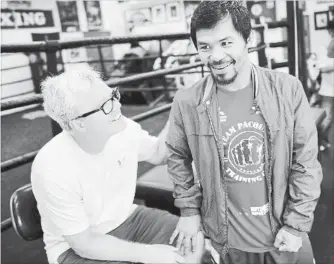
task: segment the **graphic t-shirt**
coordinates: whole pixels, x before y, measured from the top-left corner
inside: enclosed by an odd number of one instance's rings
[[[264,138],[265,132],[265,123],[262,115],[258,112],[252,112],[251,109],[253,101],[253,93],[251,85],[249,85],[243,89],[234,92],[224,91],[217,89],[218,101],[220,106],[219,113],[223,133],[222,137],[224,145],[224,157],[225,175],[228,191],[228,208],[229,232],[228,239],[230,247],[249,252],[264,252],[273,248],[274,237],[271,230],[269,216],[269,207],[266,184],[266,179],[264,173],[264,150],[266,146]]]

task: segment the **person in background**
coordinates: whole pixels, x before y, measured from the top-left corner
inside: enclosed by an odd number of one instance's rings
[[[123,116],[121,110],[119,89],[108,87],[101,79],[98,73],[90,68],[81,66],[56,76],[47,78],[43,83],[42,88],[45,112],[64,129],[41,149],[33,162],[31,174],[31,183],[41,218],[45,247],[49,263],[85,263],[90,264],[124,262],[143,263],[199,263],[202,253],[204,237],[199,232],[197,250],[192,256],[183,257],[174,246],[168,245],[169,238],[172,234],[178,221],[178,217],[167,212],[134,204],[138,165],[138,161],[147,161],[153,164],[164,164],[166,160],[166,151],[165,140],[168,129],[168,123],[158,137],[151,136],[137,123]]]
[[[326,113],[326,117],[321,124],[320,131],[320,151],[323,151],[327,149],[331,148],[331,144],[329,140],[329,133],[333,122],[334,102],[334,42],[334,20],[328,22],[328,32],[331,39],[328,45],[327,50],[327,57],[330,59],[327,65],[321,66],[322,79],[321,86],[319,92],[320,97],[321,95],[321,107],[325,109]]]
[[[251,25],[249,12],[242,1],[202,1],[195,10],[191,22],[191,37],[203,63],[210,69],[211,73],[188,89],[177,91],[172,106],[170,117],[170,127],[167,138],[168,156],[167,166],[169,174],[174,183],[175,205],[180,208],[181,216],[170,242],[177,241],[177,247],[186,252],[192,252],[192,245],[196,245],[197,234],[202,230],[211,240],[212,245],[220,256],[221,263],[228,264],[298,264],[313,264],[313,253],[308,234],[312,227],[315,209],[321,192],[320,185],[323,177],[320,163],[317,159],[318,149],[317,129],[301,82],[295,77],[285,73],[256,66],[251,63],[248,54],[248,44],[250,40]],[[194,161],[196,177],[191,166]]]
[[[307,64],[307,71],[308,75],[307,84],[307,95],[309,99],[310,106],[317,106],[320,102],[320,97],[318,93],[320,88],[321,82],[321,74],[319,66],[319,64],[316,53],[311,53],[308,55]]]

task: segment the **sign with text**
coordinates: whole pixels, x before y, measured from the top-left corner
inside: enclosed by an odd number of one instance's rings
[[[1,29],[22,28],[34,28],[49,27],[53,27],[54,23],[52,14],[51,10],[21,9],[17,9],[13,10],[9,9],[1,9]]]

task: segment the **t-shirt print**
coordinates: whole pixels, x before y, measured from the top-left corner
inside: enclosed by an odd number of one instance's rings
[[[244,121],[231,126],[227,130],[223,135],[222,139],[226,150],[225,157],[225,161],[227,164],[226,169],[226,173],[230,178],[240,182],[251,183],[262,181],[264,177],[264,125],[255,121]]]

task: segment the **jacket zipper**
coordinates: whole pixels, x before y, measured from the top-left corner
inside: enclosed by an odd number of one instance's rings
[[[266,125],[267,130],[266,133],[266,141],[268,145],[269,143],[270,150],[268,154],[268,148],[265,148],[265,163],[266,161],[265,168],[265,175],[267,182],[268,193],[269,211],[269,217],[271,225],[271,230],[274,237],[276,236],[277,231],[274,224],[274,219],[272,209],[273,211],[273,206],[272,208],[273,203],[271,193],[272,195],[272,186],[271,182],[272,178],[272,166],[273,148],[272,133],[266,117],[258,103],[256,101],[256,107],[258,108],[262,115]]]
[[[211,102],[207,101],[206,108],[207,115],[208,115],[211,127],[217,147],[219,159],[222,167],[223,175],[222,180],[225,197],[224,201],[225,203],[225,228],[223,228],[223,232],[224,232],[226,238],[226,242],[223,246],[222,254],[223,256],[227,253],[229,249],[228,240],[228,224],[229,226],[228,217],[228,196],[227,189],[224,172],[224,160],[222,157],[221,150],[221,146],[218,139],[216,131],[213,124],[212,117],[209,111],[208,106]]]
[[[253,87],[254,91],[253,97],[254,103],[255,113],[259,110],[263,117],[264,121],[266,125],[266,130],[265,139],[270,148],[270,152],[268,154],[268,150],[269,149],[265,148],[265,176],[267,180],[268,195],[269,209],[269,218],[271,226],[271,230],[274,237],[276,236],[277,231],[274,224],[273,211],[273,203],[271,195],[272,193],[272,186],[271,182],[272,178],[271,171],[272,173],[272,168],[273,146],[272,136],[271,130],[269,124],[267,121],[268,120],[257,101],[256,96],[257,98],[258,86],[258,79],[256,71],[256,70],[253,66],[252,73],[252,77],[254,82],[254,86]]]

